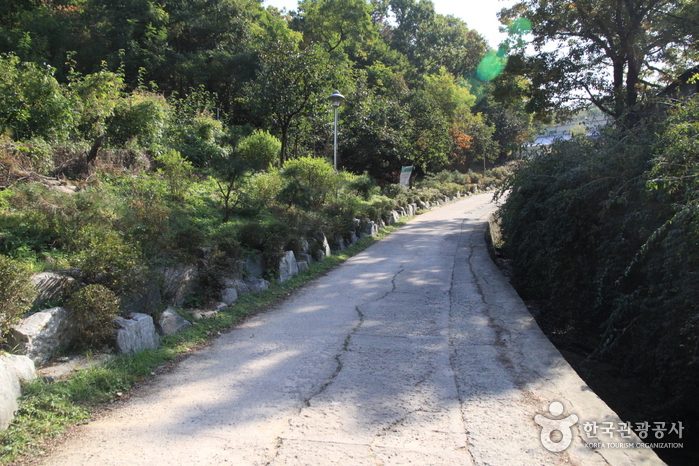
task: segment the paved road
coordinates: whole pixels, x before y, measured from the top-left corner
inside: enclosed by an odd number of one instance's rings
[[[79,433],[44,462],[51,465],[373,465],[661,464],[650,450],[604,448],[596,451],[583,446],[583,423],[619,422],[614,413],[583,383],[543,335],[516,294],[490,260],[483,239],[488,214],[494,207],[489,196],[480,194],[421,215],[396,232],[308,286],[274,310],[258,316],[217,339],[212,346],[185,359],[173,373],[164,376],[143,393],[104,418],[79,428]],[[543,447],[538,421],[576,416],[579,424],[546,437],[554,449],[566,440],[565,431],[573,433],[570,447],[556,454]],[[553,401],[561,402],[566,412],[558,413]]]

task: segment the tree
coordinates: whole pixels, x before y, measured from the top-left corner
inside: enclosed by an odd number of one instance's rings
[[[330,86],[330,64],[327,54],[320,48],[314,45],[301,49],[293,37],[281,39],[267,45],[260,53],[260,64],[255,81],[248,86],[247,93],[251,109],[262,119],[269,119],[281,135],[280,165],[283,165],[287,158],[289,132],[293,124],[316,108],[322,107]]]
[[[625,115],[627,123],[634,124],[637,119],[635,106],[658,84],[650,80],[652,71],[666,72],[670,51],[682,53],[690,49],[696,34],[696,21],[691,17],[683,17],[684,10],[692,8],[689,0],[525,0],[500,13],[501,23],[512,24],[523,17],[531,21],[533,38],[532,44],[538,54],[525,60],[525,72],[532,82],[532,99],[529,107],[546,113],[569,104],[580,107],[592,103],[609,116],[618,119]],[[519,47],[519,54],[524,54],[524,47]]]
[[[371,21],[370,13],[370,5],[363,0],[302,0],[299,4],[298,11],[292,23],[293,28],[302,32],[307,43],[320,43],[328,53],[351,45],[361,48],[376,37],[376,29]]]

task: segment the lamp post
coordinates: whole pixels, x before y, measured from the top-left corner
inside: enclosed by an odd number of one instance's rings
[[[337,172],[337,141],[338,119],[338,108],[341,104],[345,97],[336,89],[328,98],[331,102],[334,109],[334,141],[333,145],[334,151],[334,168]]]

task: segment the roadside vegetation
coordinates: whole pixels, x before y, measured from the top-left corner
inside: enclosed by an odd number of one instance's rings
[[[271,279],[283,251],[300,249],[300,238],[321,230],[331,242],[347,235],[356,222],[386,222],[392,209],[501,185],[502,251],[513,263],[519,293],[538,304],[537,318],[553,340],[588,358],[579,370],[592,372],[597,362],[612,364],[620,378],[642,380],[645,412],[620,413],[631,420],[684,420],[696,430],[699,423],[697,354],[699,350],[697,181],[699,104],[697,100],[697,1],[523,0],[498,14],[510,37],[494,50],[462,20],[436,13],[430,1],[390,0],[385,2],[304,0],[291,12],[268,8],[253,0],[41,0],[7,1],[0,13],[0,339],[34,302],[28,276],[40,271],[70,271],[81,285],[64,298],[76,308],[83,352],[105,344],[104,323],[125,310],[153,281],[153,272],[182,264],[198,268],[200,284],[185,300],[185,306],[203,306],[221,291],[220,276],[249,254],[261,254]],[[2,438],[5,462],[63,425],[87,418],[92,402],[109,400],[170,360],[287,292],[301,277],[257,297],[242,297],[227,313],[166,340],[163,347],[85,372],[62,384],[29,384],[19,417]],[[608,118],[609,126],[595,135],[581,125],[570,141],[558,141],[517,161],[512,177],[508,168],[540,127],[592,106]],[[332,112],[327,97],[336,88],[346,97],[340,115],[339,171],[332,168]],[[397,184],[403,166],[414,166],[413,189]],[[344,256],[335,256],[310,270],[318,274]]]

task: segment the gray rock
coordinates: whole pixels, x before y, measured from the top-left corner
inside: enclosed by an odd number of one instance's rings
[[[261,292],[266,291],[269,287],[269,282],[263,279],[255,277],[244,277],[244,281],[251,293],[252,292]]]
[[[120,353],[136,353],[146,349],[157,348],[159,344],[160,340],[156,332],[155,326],[152,317],[148,315],[139,313],[133,313],[128,319],[121,317],[115,318],[115,324],[119,327],[116,332],[116,342],[117,348]]]
[[[389,226],[390,225],[399,221],[401,216],[397,211],[393,210],[392,210],[389,217],[388,222]]]
[[[246,283],[241,279],[235,279],[232,284],[232,286],[237,292],[238,296],[249,293],[251,291],[250,290]]]
[[[36,368],[34,362],[29,357],[20,355],[8,354],[3,354],[0,358],[3,361],[12,369],[13,369],[20,382],[27,382],[35,379],[37,376]]]
[[[369,236],[373,237],[377,235],[379,230],[378,226],[375,222],[371,221],[369,221],[366,225],[365,229],[365,233]]]
[[[175,306],[181,306],[186,296],[196,290],[198,275],[196,268],[192,266],[187,266],[181,265],[181,266],[165,268],[160,271],[162,278],[162,287],[165,300],[169,303]]]
[[[167,308],[161,315],[158,321],[157,329],[161,335],[168,336],[176,333],[192,325],[190,322],[182,317],[171,308]]]
[[[335,240],[335,246],[334,250],[337,251],[342,251],[344,248],[345,247],[344,240],[342,237],[340,237]]]
[[[14,369],[5,362],[4,357],[0,359],[0,430],[6,430],[14,417],[14,414],[18,407],[17,399],[21,396],[20,383]]]
[[[280,275],[278,280],[281,284],[287,281],[292,277],[298,273],[298,268],[296,259],[293,251],[286,251],[279,263],[279,269]]]
[[[309,266],[314,262],[314,260],[311,254],[305,253],[301,253],[303,254],[299,254],[298,260],[297,262],[305,261]]]
[[[58,352],[68,347],[74,338],[74,329],[68,318],[68,310],[59,307],[38,312],[22,319],[11,331],[8,340],[9,344],[33,360],[37,365],[47,361]]]
[[[356,217],[353,221],[354,225],[354,230],[355,234],[359,235],[361,232],[361,220],[357,218]]]
[[[214,311],[217,312],[223,312],[227,310],[228,309],[228,305],[226,303],[220,302],[216,304],[215,304],[213,308]]]
[[[309,249],[309,244],[308,240],[305,237],[301,237],[300,240],[300,247],[301,253],[308,253]]]
[[[307,262],[305,261],[297,261],[297,265],[298,267],[299,273],[307,271],[309,267]]]
[[[14,417],[14,414],[18,408],[18,403],[17,399],[21,396],[21,389],[20,382],[25,382],[36,378],[36,373],[33,361],[27,357],[17,355],[5,354],[0,357],[0,430],[5,430]]]
[[[324,257],[330,256],[331,254],[331,250],[330,246],[326,237],[322,232],[318,231],[315,235],[316,239],[320,245],[320,250],[324,253]]]
[[[262,278],[264,271],[263,260],[262,255],[258,253],[247,256],[245,271],[246,270],[248,274],[258,278]]]
[[[350,231],[349,234],[349,240],[347,240],[347,242],[348,246],[352,246],[356,244],[358,240],[357,236],[355,233],[355,231]]]
[[[317,250],[314,257],[314,260],[318,262],[322,262],[326,256],[326,254],[321,250]]]
[[[62,299],[71,289],[75,284],[75,279],[69,276],[48,272],[35,274],[31,277],[31,281],[37,291],[37,295],[33,305],[38,307],[49,301],[56,302]]]
[[[416,215],[417,211],[417,204],[413,203],[412,203],[408,205],[408,215],[412,216]]]
[[[221,295],[221,299],[226,305],[230,305],[234,303],[238,299],[238,295],[237,291],[235,287],[231,286],[232,287],[227,287],[222,290]]]

